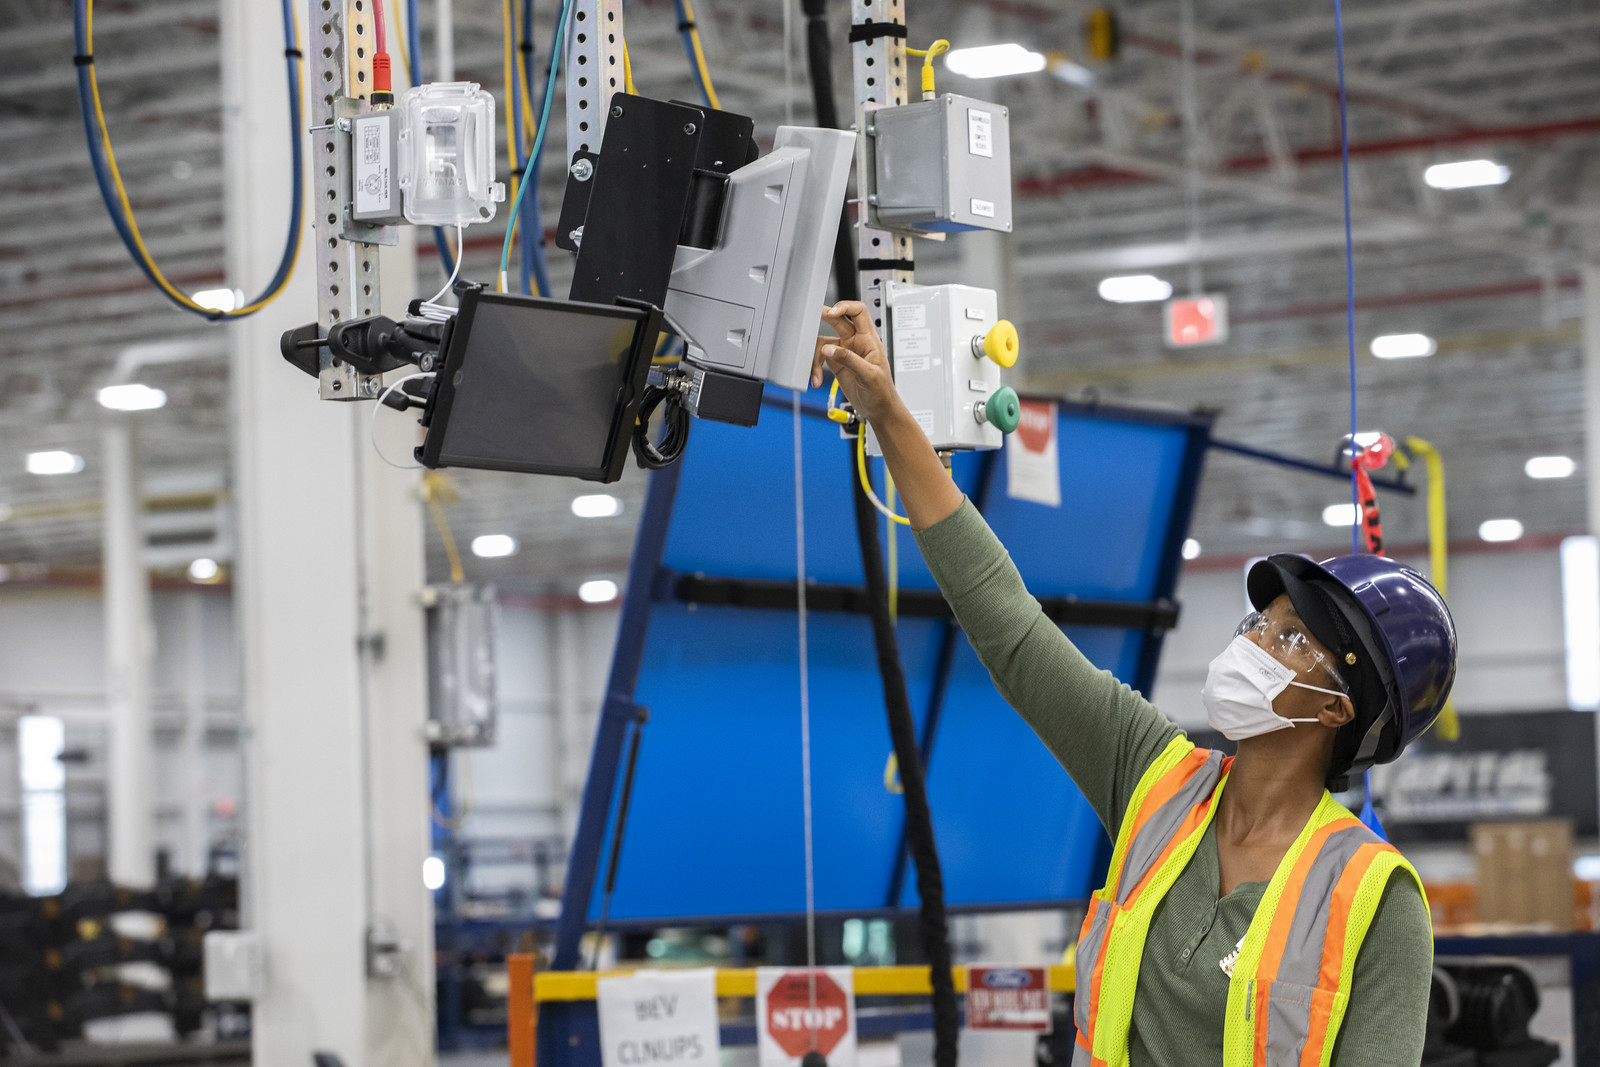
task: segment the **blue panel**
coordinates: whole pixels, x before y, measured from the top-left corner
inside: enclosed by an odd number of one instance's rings
[[[612,917],[620,919],[733,916],[800,912],[804,907],[797,629],[793,612],[655,603],[634,702],[649,708]],[[1022,720],[1003,703],[966,640],[956,650],[929,769],[930,794],[949,903],[959,906],[1082,898],[1090,889],[1103,829],[1075,787]],[[1163,563],[1188,519],[1183,473],[1188,450],[1204,446],[1186,419],[1067,408],[1060,417],[1063,507],[1054,509],[1007,498],[1003,457],[999,457],[985,512],[1035,594],[1146,602],[1156,597]],[[810,632],[816,904],[822,910],[876,909],[886,902],[903,832],[903,800],[882,785],[890,745],[869,620],[862,616],[812,614]],[[727,578],[792,580],[795,560],[792,421],[784,407],[768,406],[755,430],[697,421],[685,460],[661,565],[671,570]],[[852,514],[853,453],[834,425],[815,415],[803,418],[808,572],[816,582],[859,585],[861,570]],[[914,714],[927,714],[943,622],[906,618],[898,629]],[[1132,680],[1149,639],[1141,631],[1080,627],[1067,633],[1093,663]],[[902,587],[931,589],[933,582],[907,530],[898,535]],[[974,492],[982,460],[960,454],[953,473],[964,491]],[[907,873],[901,898],[915,901],[915,879]],[[826,396],[814,390],[804,402],[821,408]],[[598,890],[587,912],[599,916]]]
[[[1066,774],[1028,726],[1000,697],[970,646],[963,638],[959,644],[928,773],[929,791],[948,905],[1013,903],[1082,898],[1094,887],[1089,881],[1099,875],[1087,863],[1104,833],[1100,822]],[[1096,665],[1119,672],[1132,670],[1142,636],[1133,631],[1072,627],[1067,634]],[[908,871],[901,899],[908,905],[916,903],[915,880]]]
[[[802,804],[796,617],[789,613],[722,608],[691,609],[678,604],[657,606],[636,701],[649,709],[612,914],[617,918],[791,912],[804,908]],[[809,631],[817,906],[824,909],[882,907],[903,817],[903,801],[883,788],[883,768],[891,750],[869,624],[863,616],[811,616]],[[901,647],[914,707],[926,707],[939,628],[929,620],[907,620],[900,626]]]
[[[1186,435],[1176,427],[1114,421],[1075,413],[1064,413],[1059,420],[1063,507],[1055,508],[1006,497],[1003,482],[997,486],[984,513],[1037,596],[1073,595],[1089,598],[1146,601],[1152,596],[1186,450]]]

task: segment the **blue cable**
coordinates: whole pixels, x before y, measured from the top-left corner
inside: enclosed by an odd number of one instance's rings
[[[550,72],[547,80],[540,118],[531,155],[517,197],[513,203],[500,258],[500,272],[502,276],[506,273],[510,245],[516,220],[527,193],[536,163],[541,155],[548,124],[560,62],[561,43],[566,23],[571,12],[571,0],[563,0],[557,23],[554,44],[551,53]]]
[[[685,10],[683,0],[673,0],[680,30],[680,35],[692,73],[708,107],[711,106],[710,92],[700,72],[700,67],[695,56],[691,29],[683,28],[691,25]]]
[[[1346,263],[1347,305],[1347,330],[1350,424],[1350,448],[1352,460],[1351,488],[1355,522],[1352,527],[1352,554],[1359,554],[1362,523],[1359,487],[1355,469],[1357,452],[1358,414],[1357,369],[1355,335],[1355,292],[1349,162],[1350,158],[1348,114],[1344,64],[1344,37],[1342,21],[1342,0],[1334,0],[1339,92],[1343,199]],[[1363,803],[1359,815],[1360,821],[1380,837],[1388,840],[1372,803],[1372,793],[1369,772],[1363,771]]]
[[[1350,157],[1348,116],[1344,62],[1344,41],[1341,0],[1334,0],[1339,91],[1343,205],[1346,260],[1348,371],[1350,394],[1350,447],[1352,459],[1351,487],[1355,521],[1352,527],[1352,554],[1360,553],[1361,516],[1359,486],[1354,465],[1357,452],[1356,436],[1358,432],[1355,325],[1355,290],[1350,191]]]
[[[300,59],[296,39],[292,0],[282,0],[281,9],[283,24],[290,118],[289,125],[291,148],[291,216],[285,246],[275,273],[259,295],[247,304],[260,303],[280,289],[293,269],[303,220],[304,196],[303,180],[302,117],[298,63]],[[140,252],[129,221],[123,213],[105,157],[94,115],[94,108],[89,66],[85,64],[76,67],[80,103],[91,162],[99,191],[115,229],[136,264],[162,295],[177,307],[212,321],[228,318],[241,318],[254,312],[234,313],[215,311],[198,311],[174,297],[159,285],[153,267]],[[88,55],[88,0],[74,0],[74,40],[78,55]]]

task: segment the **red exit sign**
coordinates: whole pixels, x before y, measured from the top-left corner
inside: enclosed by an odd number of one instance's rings
[[[1227,297],[1217,294],[1169,300],[1165,306],[1165,336],[1168,347],[1177,348],[1224,343],[1228,336]]]

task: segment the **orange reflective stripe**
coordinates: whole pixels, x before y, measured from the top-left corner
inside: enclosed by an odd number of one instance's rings
[[[1347,929],[1355,897],[1369,868],[1379,855],[1392,847],[1385,844],[1375,842],[1361,846],[1347,865],[1332,895],[1327,933],[1325,938],[1318,985],[1326,989],[1339,989],[1342,976]]]
[[[1298,858],[1286,882],[1265,941],[1256,974],[1258,978],[1269,981],[1277,979],[1280,964],[1296,915],[1299,896],[1303,889],[1308,874],[1321,855],[1329,837],[1337,832],[1359,824],[1359,820],[1340,818],[1326,824],[1314,831]]]
[[[1265,1022],[1269,991],[1278,974],[1279,967],[1296,914],[1299,897],[1309,871],[1320,855],[1327,840],[1334,832],[1348,827],[1353,820],[1337,819],[1318,828],[1305,844],[1288,876],[1273,915],[1255,974],[1258,1020],[1254,1034],[1255,1064],[1267,1064],[1268,1027]]]
[[[1213,789],[1204,801],[1189,810],[1183,821],[1145,874],[1130,892],[1123,906],[1131,909],[1152,878],[1161,871],[1175,850],[1185,845],[1201,828],[1209,817],[1211,808],[1215,803],[1231,766],[1232,757],[1226,757],[1223,763],[1222,774],[1217,787]],[[1196,769],[1190,768],[1190,774],[1195,773]]]
[[[1113,890],[1118,883],[1127,852],[1139,830],[1166,801],[1172,798],[1185,783],[1204,766],[1209,750],[1196,747],[1192,749],[1154,783],[1136,812],[1126,819],[1119,830],[1117,846],[1106,882],[1107,890]]]

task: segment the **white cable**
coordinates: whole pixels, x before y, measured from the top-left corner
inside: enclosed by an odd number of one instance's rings
[[[463,227],[459,222],[456,226],[458,238],[456,254],[452,272],[447,281],[440,291],[423,304],[424,309],[429,305],[440,306],[436,303],[450,291],[460,272],[461,268],[464,250],[464,242]]]
[[[390,393],[407,381],[423,378],[436,378],[436,372],[419,372],[403,376],[388,386],[380,395],[374,407],[369,427],[369,437],[374,451],[383,462],[396,469],[405,470],[415,470],[422,469],[422,464],[397,464],[383,454],[376,437],[376,427],[377,415],[384,406],[383,401]]]
[[[802,784],[805,869],[805,901],[807,966],[810,977],[810,1005],[813,1010],[809,1017],[814,1017],[816,1001],[816,944],[812,805],[808,660],[807,600],[802,441],[802,417],[800,391],[792,391],[797,576],[798,646],[800,685]]]

